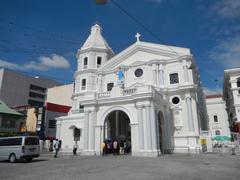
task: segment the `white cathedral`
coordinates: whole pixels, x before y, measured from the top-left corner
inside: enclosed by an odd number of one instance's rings
[[[68,153],[72,152],[74,143],[77,141],[81,155],[100,155],[102,151],[101,146],[102,142],[106,139],[128,140],[131,144],[131,154],[134,156],[157,156],[163,153],[185,152],[198,153],[200,148],[199,141],[200,134],[202,130],[207,130],[207,125],[206,106],[196,65],[193,56],[188,48],[170,46],[140,41],[140,34],[136,34],[136,42],[121,52],[115,55],[102,35],[102,28],[96,23],[91,29],[91,33],[81,48],[77,52],[78,67],[74,75],[75,87],[72,96],[73,105],[67,116],[57,118],[57,132],[56,137],[62,140],[62,151]]]

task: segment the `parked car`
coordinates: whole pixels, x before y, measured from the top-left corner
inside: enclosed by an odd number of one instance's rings
[[[39,149],[40,151],[39,142],[39,138],[36,136],[18,136],[14,137],[6,137],[0,138],[0,159],[3,160],[8,160],[13,163],[14,162],[19,159],[24,159],[28,161],[30,161],[34,158],[40,157],[39,156]]]

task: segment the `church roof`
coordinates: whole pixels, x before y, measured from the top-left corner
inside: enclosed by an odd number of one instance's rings
[[[91,27],[91,32],[89,36],[81,48],[81,50],[84,50],[90,48],[96,48],[110,50],[112,51],[108,44],[102,35],[102,28],[97,24],[96,24]]]

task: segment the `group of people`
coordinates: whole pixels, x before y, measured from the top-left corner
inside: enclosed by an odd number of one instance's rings
[[[119,141],[115,139],[115,140],[111,141],[113,140],[104,140],[102,144],[102,156],[106,156],[105,155],[113,153],[113,155],[126,154],[130,153],[131,151],[131,145],[129,141],[125,140],[121,140]]]
[[[131,145],[130,141],[126,140],[121,140],[119,141],[115,139],[113,140],[104,140],[102,144],[102,154],[103,156],[109,154],[113,153],[113,155],[126,154],[130,153],[131,151]],[[56,139],[54,146],[55,153],[54,156],[56,159],[58,156],[59,151],[61,150],[62,142],[61,140]],[[76,140],[73,146],[73,155],[76,156],[77,156],[77,153],[78,145]]]
[[[55,153],[54,156],[56,159],[58,156],[58,152],[61,150],[62,140],[60,140],[56,139],[54,146]],[[73,155],[76,156],[77,156],[77,153],[78,145],[76,140],[73,146]]]

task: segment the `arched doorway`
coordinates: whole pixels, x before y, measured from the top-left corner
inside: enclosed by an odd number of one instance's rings
[[[71,129],[73,134],[73,141],[75,142],[80,141],[81,133],[81,129],[78,128],[74,125],[70,126],[69,129]]]
[[[157,127],[158,129],[158,147],[160,150],[162,155],[163,153],[164,155],[164,117],[162,112],[160,111],[159,110],[158,115]]]
[[[127,114],[123,111],[119,110],[115,110],[115,111],[110,112],[105,119],[104,122],[103,140],[116,140],[120,143],[121,142],[127,142],[131,148],[131,133],[130,120]],[[130,149],[129,151],[131,151]]]

